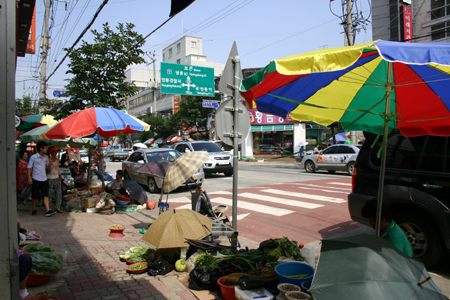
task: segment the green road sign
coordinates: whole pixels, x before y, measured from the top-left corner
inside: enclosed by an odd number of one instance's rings
[[[212,68],[189,65],[185,65],[166,63],[161,63],[161,93],[170,94],[179,94],[195,96],[199,96],[214,97],[214,69]]]

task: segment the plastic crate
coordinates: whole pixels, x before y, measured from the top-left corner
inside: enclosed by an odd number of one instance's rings
[[[126,206],[120,205],[116,205],[115,208],[116,212],[137,212],[137,205],[124,205]]]

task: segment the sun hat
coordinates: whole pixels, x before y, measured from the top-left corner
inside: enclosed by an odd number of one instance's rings
[[[59,151],[59,149],[53,146],[49,149],[48,148],[48,153],[51,153]]]

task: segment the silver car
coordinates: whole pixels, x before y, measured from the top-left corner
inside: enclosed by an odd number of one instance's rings
[[[336,145],[332,145],[321,151],[317,154],[313,154],[307,155],[302,159],[302,165],[308,173],[313,173],[317,170],[326,170],[331,173],[333,173],[336,171],[347,171],[349,175],[353,175],[356,159],[359,152],[361,145],[341,144]]]
[[[124,179],[133,180],[142,185],[146,185],[151,193],[157,193],[161,190],[163,182],[163,178],[149,174],[136,173],[136,169],[148,162],[157,161],[165,161],[172,162],[174,161],[173,157],[178,158],[182,155],[178,151],[168,148],[159,148],[157,149],[139,149],[130,154],[128,158],[122,162],[122,169],[124,172]],[[195,182],[201,185],[205,179],[205,175],[201,167],[194,175]],[[192,184],[192,181],[187,181],[184,185]]]

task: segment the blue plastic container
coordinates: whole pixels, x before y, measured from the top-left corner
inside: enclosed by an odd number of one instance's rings
[[[312,280],[316,269],[307,264],[299,262],[285,262],[280,264],[275,267],[275,272],[277,273],[279,282],[282,283],[289,283],[297,285],[297,286],[301,286],[302,282],[309,280]],[[291,278],[283,275],[299,275],[301,274],[309,274],[309,276],[304,278]]]
[[[116,199],[115,200],[118,205],[123,205],[124,206],[129,204],[129,201],[123,201]]]
[[[300,286],[303,293],[304,292],[310,294],[308,291],[310,288],[312,283],[312,279],[308,280],[306,280],[302,282]]]

